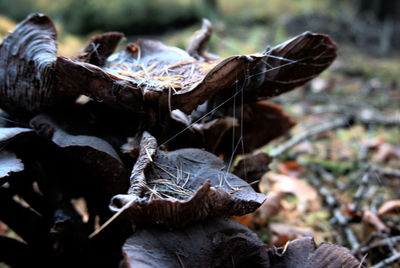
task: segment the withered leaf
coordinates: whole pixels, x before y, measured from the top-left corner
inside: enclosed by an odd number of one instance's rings
[[[203,18],[202,23],[202,28],[194,33],[190,39],[188,44],[186,50],[189,54],[191,56],[199,60],[203,60],[208,61],[216,60],[218,58],[214,55],[209,53],[205,50],[205,48],[212,34],[212,26],[209,20]]]
[[[259,191],[258,182],[257,181],[260,181],[262,177],[269,169],[269,165],[273,159],[268,154],[261,152],[254,155],[247,156],[241,159],[234,167],[232,173],[248,182],[248,183],[252,183],[253,188]],[[253,184],[253,182],[257,182],[257,183]]]
[[[243,109],[238,108],[234,113],[229,107],[222,112],[226,115],[230,115],[234,114],[238,115],[243,114],[243,118],[233,118],[229,116],[213,119],[212,117],[207,121],[194,124],[192,123],[197,118],[186,115],[178,110],[173,110],[172,115],[173,119],[189,128],[191,132],[188,132],[185,136],[177,137],[172,141],[167,144],[173,147],[181,143],[190,136],[194,140],[203,142],[199,147],[203,147],[210,151],[218,154],[221,153],[228,158],[232,153],[232,135],[235,134],[234,140],[236,145],[242,138],[244,146],[235,153],[248,153],[278,137],[286,133],[289,129],[295,125],[295,121],[290,118],[278,105],[263,101],[259,101],[242,105]],[[203,111],[204,114],[208,111]]]
[[[0,67],[2,106],[7,112],[37,112],[56,107],[60,103],[83,94],[100,101],[135,111],[143,111],[144,103],[167,110],[179,109],[187,114],[213,95],[220,92],[218,99],[231,98],[239,83],[246,102],[278,95],[303,84],[313,78],[329,66],[336,56],[336,46],[328,36],[307,32],[292,39],[261,54],[234,56],[225,59],[208,62],[200,61],[192,57],[186,52],[177,48],[167,46],[158,41],[140,40],[136,45],[130,44],[120,53],[104,62],[106,57],[114,48],[120,36],[115,34],[102,36],[93,39],[92,43],[104,46],[97,59],[93,56],[95,51],[91,47],[87,49],[86,61],[105,66],[100,68],[93,64],[75,61],[62,57],[56,57],[56,30],[51,20],[46,16],[34,13],[18,25],[12,34],[3,39],[0,49]]]
[[[270,267],[285,267],[308,268],[351,268],[364,267],[351,253],[347,248],[327,243],[323,243],[317,248],[313,238],[309,237],[296,239],[283,248],[272,248],[268,249],[268,253],[270,262]]]
[[[57,146],[80,161],[85,164],[89,171],[96,176],[103,179],[106,183],[107,189],[113,194],[125,192],[129,184],[128,173],[118,155],[112,146],[104,140],[94,136],[78,135],[72,135],[66,132],[48,116],[43,114],[41,114],[31,119],[30,124],[35,131],[40,135],[48,139]]]
[[[75,96],[75,91],[67,92],[57,92],[63,89],[57,88],[54,64],[56,59],[57,41],[57,33],[54,25],[49,17],[41,14],[32,14],[23,21],[19,23],[11,34],[5,37],[0,45],[0,105],[7,113],[25,116],[30,113],[41,111],[59,104],[61,94],[66,102],[68,97]]]
[[[117,46],[120,41],[124,36],[122,33],[116,32],[103,33],[105,34],[96,35],[91,38],[91,41],[81,54],[76,57],[76,60],[93,64],[93,65],[102,66],[105,64],[106,60],[115,50]]]
[[[14,153],[3,150],[1,151],[0,152],[0,185],[1,185],[6,181],[5,177],[11,176],[10,175],[15,172],[19,172],[24,170],[24,165],[21,160],[17,158],[17,157]]]
[[[378,232],[385,232],[389,231],[389,229],[381,220],[376,214],[369,210],[365,211],[364,212],[362,218],[363,222],[367,223],[375,227]]]
[[[386,202],[379,208],[378,213],[378,217],[381,217],[386,214],[396,213],[400,213],[400,201],[399,199],[397,200],[391,200],[387,202]]]
[[[139,156],[131,175],[131,187],[127,195],[116,195],[112,200],[111,209],[116,212],[129,203],[127,214],[132,221],[137,222],[157,223],[170,225],[181,224],[214,216],[220,216],[241,215],[252,212],[264,202],[266,198],[263,194],[256,193],[249,184],[234,175],[224,171],[224,164],[219,158],[208,152],[198,149],[184,149],[168,152],[157,150],[155,139],[145,131],[142,138]]]
[[[264,248],[264,244],[257,238],[256,234],[251,231],[246,227],[232,220],[214,219],[199,222],[189,226],[171,231],[153,227],[143,229],[139,229],[124,243],[123,250],[127,267],[218,267],[269,267],[268,258],[267,253]]]
[[[280,192],[289,193],[295,195],[299,199],[298,208],[301,211],[305,211],[310,210],[312,211],[318,208],[318,204],[317,202],[318,195],[315,189],[309,185],[306,181],[294,177],[283,175],[277,174],[272,172],[268,172],[264,177],[272,184],[268,191],[276,192]]]

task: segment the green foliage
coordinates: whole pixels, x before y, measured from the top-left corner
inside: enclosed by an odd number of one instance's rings
[[[67,31],[77,34],[86,34],[95,31],[121,31],[127,34],[142,34],[159,33],[164,31],[169,28],[180,26],[194,22],[199,21],[202,16],[207,14],[207,9],[201,1],[177,0],[168,1],[162,0],[116,0],[112,1],[100,0],[66,0],[62,1],[42,0],[0,0],[0,13],[12,18],[16,20],[20,20],[30,13],[35,12],[39,12],[48,14],[53,18],[61,22]]]

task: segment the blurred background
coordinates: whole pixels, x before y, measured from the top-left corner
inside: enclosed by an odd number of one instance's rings
[[[214,52],[223,56],[241,53],[250,53],[263,50],[267,45],[273,45],[283,41],[289,37],[307,30],[329,34],[340,44],[353,46],[358,51],[366,52],[378,56],[393,56],[400,47],[400,1],[392,0],[331,0],[327,1],[309,0],[155,0],[66,0],[62,1],[42,0],[0,0],[0,38],[15,27],[15,23],[25,18],[29,13],[36,12],[48,14],[56,21],[60,36],[60,53],[69,57],[83,47],[90,35],[107,31],[121,31],[127,35],[129,41],[142,37],[147,37],[167,40],[169,44],[185,47],[188,37],[199,25],[202,17],[210,18],[214,25],[214,37],[211,41],[210,47]]]

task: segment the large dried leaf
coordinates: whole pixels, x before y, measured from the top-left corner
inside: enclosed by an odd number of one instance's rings
[[[268,249],[268,253],[270,262],[270,267],[278,268],[279,267],[313,268],[351,268],[364,267],[351,253],[348,249],[343,247],[326,243],[322,243],[318,249],[312,237],[296,239],[283,248],[274,248]]]
[[[305,181],[298,178],[284,175],[277,174],[272,172],[268,172],[264,177],[270,182],[271,186],[268,191],[277,192],[282,192],[292,194],[294,195],[299,199],[297,207],[300,211],[315,211],[318,207],[318,201],[317,203],[318,195],[315,189],[312,187]]]
[[[164,152],[157,149],[155,139],[145,132],[141,142],[140,154],[131,174],[131,187],[127,195],[118,195],[113,198],[111,207],[113,211],[117,212],[128,203],[128,214],[130,219],[135,222],[145,222],[175,225],[205,218],[211,216],[241,215],[252,212],[264,202],[265,196],[254,191],[249,184],[234,175],[224,171],[224,164],[219,158],[208,152],[198,149],[184,149],[171,152]]]
[[[0,45],[0,102],[1,108],[8,112],[22,116],[26,115],[30,113],[56,106],[59,101],[60,89],[56,87],[56,81],[54,65],[56,58],[57,40],[57,33],[54,25],[50,18],[44,15],[38,14],[32,14],[16,26],[15,30],[9,35],[5,37]],[[63,92],[64,97],[70,96],[74,92]]]
[[[91,174],[103,179],[106,183],[107,188],[112,194],[123,192],[127,189],[129,184],[127,171],[115,150],[109,143],[97,137],[82,135],[72,135],[61,129],[59,125],[46,115],[40,114],[32,119],[30,123],[33,129],[40,135],[48,139],[64,151],[80,161],[84,164]]]
[[[142,111],[145,104],[167,110],[179,109],[186,113],[190,112],[213,95],[219,93],[214,102],[219,102],[243,91],[246,102],[277,95],[301,85],[313,78],[329,66],[336,56],[336,45],[325,35],[305,33],[294,38],[261,54],[233,56],[226,59],[207,62],[200,61],[192,57],[186,52],[177,48],[167,46],[158,41],[140,40],[136,45],[130,44],[118,55],[105,59],[114,49],[120,38],[118,34],[105,35],[94,38],[84,54],[78,59],[92,63],[75,61],[62,57],[56,57],[56,31],[52,22],[47,16],[35,14],[18,24],[14,32],[5,38],[0,48],[0,67],[2,106],[7,112],[35,112],[57,107],[57,103],[66,102],[68,98],[74,98],[82,94],[88,95],[94,99],[136,111]],[[93,49],[98,45],[99,51]],[[104,66],[100,68],[93,64]]]
[[[284,134],[288,131],[295,125],[295,121],[293,120],[277,105],[263,101],[246,104],[243,107],[243,120],[242,125],[239,123],[235,130],[235,143],[237,143],[243,134],[244,151],[240,151],[240,153],[248,153],[266,144],[272,140]],[[225,153],[230,151],[232,138],[231,139],[232,132],[226,132],[226,134],[219,145],[218,151]],[[235,114],[240,115],[239,109]],[[228,114],[232,114],[229,111]],[[242,120],[239,117],[238,120]]]
[[[168,142],[168,146],[173,148],[185,143],[188,139],[196,146],[206,149],[217,154],[221,153],[226,157],[232,156],[232,140],[236,144],[240,141],[244,142],[235,153],[248,153],[264,145],[274,139],[286,133],[291,127],[295,125],[295,121],[293,120],[277,105],[263,101],[245,104],[242,110],[239,106],[234,112],[232,109],[224,109],[224,115],[236,115],[236,118],[228,116],[221,118],[214,119],[213,117],[208,118],[201,122],[195,124],[196,119],[207,112],[200,113],[198,110],[195,116],[185,114],[178,110],[174,110],[171,115],[173,119],[189,129],[185,135],[176,137]],[[177,130],[169,135],[177,134]],[[242,119],[238,115],[243,115]],[[231,135],[235,135],[234,140]]]
[[[185,113],[189,113],[215,93],[224,90],[227,94],[222,94],[223,98],[231,97],[231,91],[236,89],[238,83],[242,84],[246,101],[275,96],[299,86],[312,79],[329,66],[336,56],[336,46],[327,36],[309,33],[304,33],[281,45],[261,54],[241,56],[233,56],[226,59],[207,62],[196,60],[184,51],[174,47],[167,46],[158,41],[148,40],[140,40],[136,45],[132,44],[126,46],[125,50],[110,59],[103,69],[95,68],[92,64],[79,63],[60,57],[57,62],[57,70],[71,83],[76,87],[84,90],[88,95],[104,101],[115,102],[117,98],[122,106],[135,110],[139,110],[141,101],[149,101],[158,106],[171,109],[179,109]]]
[[[389,230],[389,229],[378,216],[378,215],[369,210],[365,210],[367,211],[364,211],[362,217],[362,221],[374,227],[377,231],[381,233],[384,232],[388,232]]]
[[[378,213],[378,217],[381,217],[386,214],[396,214],[400,213],[400,200],[398,199],[396,200],[391,200],[386,202],[379,208]]]
[[[193,224],[184,228],[171,231],[155,228],[138,229],[124,244],[123,250],[127,267],[212,267],[269,267],[267,252],[264,249],[264,245],[257,237],[254,233],[244,226],[232,220],[210,219],[210,220]]]

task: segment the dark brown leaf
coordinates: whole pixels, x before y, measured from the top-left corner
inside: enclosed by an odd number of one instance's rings
[[[374,226],[378,232],[385,232],[389,231],[389,229],[381,220],[376,214],[369,210],[368,210],[364,212],[362,218],[363,222],[367,223],[370,225]]]
[[[245,157],[238,162],[234,167],[232,173],[248,182],[252,184],[253,188],[257,191],[259,191],[258,182],[257,181],[260,181],[262,177],[269,169],[269,165],[273,159],[267,154],[262,152],[257,154]],[[253,184],[253,182],[257,182],[257,183]]]
[[[255,211],[256,215],[263,220],[267,219],[276,215],[282,210],[282,206],[281,202],[284,198],[285,197],[285,193],[281,192],[269,192],[267,196],[267,200]]]
[[[212,34],[212,26],[209,20],[203,18],[202,23],[202,27],[200,30],[196,31],[190,39],[187,47],[186,50],[189,54],[191,56],[199,60],[203,60],[208,61],[216,60],[218,58],[214,55],[209,53],[205,50],[205,48]]]
[[[199,105],[218,92],[216,101],[229,99],[243,90],[246,102],[274,96],[292,89],[303,84],[313,78],[329,66],[336,56],[336,45],[326,36],[307,32],[292,39],[287,42],[261,54],[256,54],[241,56],[233,56],[223,60],[204,62],[197,60],[184,51],[174,47],[169,47],[157,41],[141,40],[136,45],[130,44],[120,53],[106,62],[106,58],[114,49],[121,36],[117,33],[95,37],[92,42],[100,51],[87,47],[85,61],[105,66],[101,69],[92,64],[74,61],[61,57],[56,58],[56,30],[51,20],[46,16],[34,14],[19,24],[13,33],[6,37],[0,47],[0,67],[2,106],[7,112],[18,112],[22,114],[37,112],[56,107],[60,103],[66,103],[82,94],[89,96],[94,99],[136,111],[142,111],[145,103],[166,111],[176,109],[189,113]]]
[[[181,229],[170,231],[154,227],[139,229],[124,243],[123,250],[127,267],[219,267],[269,267],[268,257],[264,248],[264,244],[257,238],[257,236],[246,227],[232,220],[210,219],[211,220],[196,223]]]
[[[308,237],[295,240],[291,242],[284,248],[274,248],[268,249],[268,252],[271,268],[285,267],[308,268],[350,268],[365,267],[353,256],[349,250],[343,247],[326,243],[322,243],[317,249],[317,247],[312,237]]]
[[[95,65],[102,67],[105,64],[106,60],[115,50],[120,40],[125,36],[121,33],[115,32],[109,32],[111,33],[106,33],[95,36],[91,38],[91,42],[89,44],[80,55],[78,55],[76,60],[89,63]]]
[[[386,214],[399,214],[400,212],[400,200],[391,200],[387,202],[386,202],[379,208],[378,213],[378,217],[381,217]]]
[[[56,59],[57,41],[57,33],[54,24],[48,16],[37,14],[32,14],[16,26],[15,30],[9,35],[5,37],[0,45],[0,106],[8,113],[24,116],[56,106],[60,103],[59,95],[63,97],[65,102],[70,97],[77,97],[76,91],[60,92],[62,89],[57,88],[54,65]]]
[[[232,136],[235,132],[234,142],[238,143],[242,138],[244,146],[239,148],[235,153],[248,153],[264,145],[274,139],[286,133],[289,129],[295,125],[295,121],[293,120],[277,105],[263,101],[245,104],[242,111],[239,107],[234,113],[229,107],[223,111],[224,116],[233,114],[240,115],[243,111],[243,121],[239,118],[234,118],[227,116],[215,119],[212,117],[200,123],[192,124],[197,119],[191,115],[188,116],[178,110],[174,110],[172,114],[172,118],[189,128],[190,132],[174,139],[167,144],[175,148],[177,144],[185,144],[186,139],[196,140],[190,144],[194,144],[202,142],[196,146],[207,148],[206,149],[217,154],[221,153],[226,157],[230,157],[232,153]]]
[[[40,135],[48,139],[67,153],[84,163],[89,172],[95,176],[103,179],[106,184],[107,189],[113,194],[125,192],[128,187],[129,182],[128,177],[128,173],[118,155],[112,146],[104,140],[94,136],[78,135],[71,135],[63,130],[48,116],[42,114],[33,118],[30,122],[33,129]]]
[[[86,91],[88,95],[96,99],[107,100],[111,94],[116,98],[120,91],[126,92],[121,96],[131,96],[121,102],[125,107],[136,110],[141,99],[137,90],[140,89],[144,99],[165,108],[174,109],[179,109],[186,113],[190,112],[217,92],[228,89],[235,89],[238,82],[244,83],[243,88],[246,98],[253,101],[262,98],[275,96],[299,86],[312,79],[330,65],[336,56],[336,46],[327,36],[309,33],[305,33],[263,54],[230,57],[224,60],[219,60],[208,63],[196,60],[184,51],[174,47],[167,46],[158,41],[146,40],[140,40],[136,45],[130,44],[120,53],[108,62],[102,70],[87,64],[81,64],[62,58],[58,59],[57,70],[65,76],[74,86]],[[111,92],[97,88],[114,88]],[[82,76],[87,78],[83,80],[76,78]],[[232,96],[228,94],[224,99]],[[79,73],[84,71],[84,75]]]
[[[210,153],[197,149],[185,149],[169,152],[157,151],[155,139],[145,132],[142,137],[140,153],[131,175],[131,187],[127,195],[118,195],[113,198],[111,208],[115,213],[129,203],[128,213],[131,220],[135,222],[142,222],[168,224],[174,225],[202,219],[211,216],[220,216],[241,215],[252,212],[264,202],[265,195],[257,193],[245,182],[239,178],[225,171],[223,162],[217,157]]]

